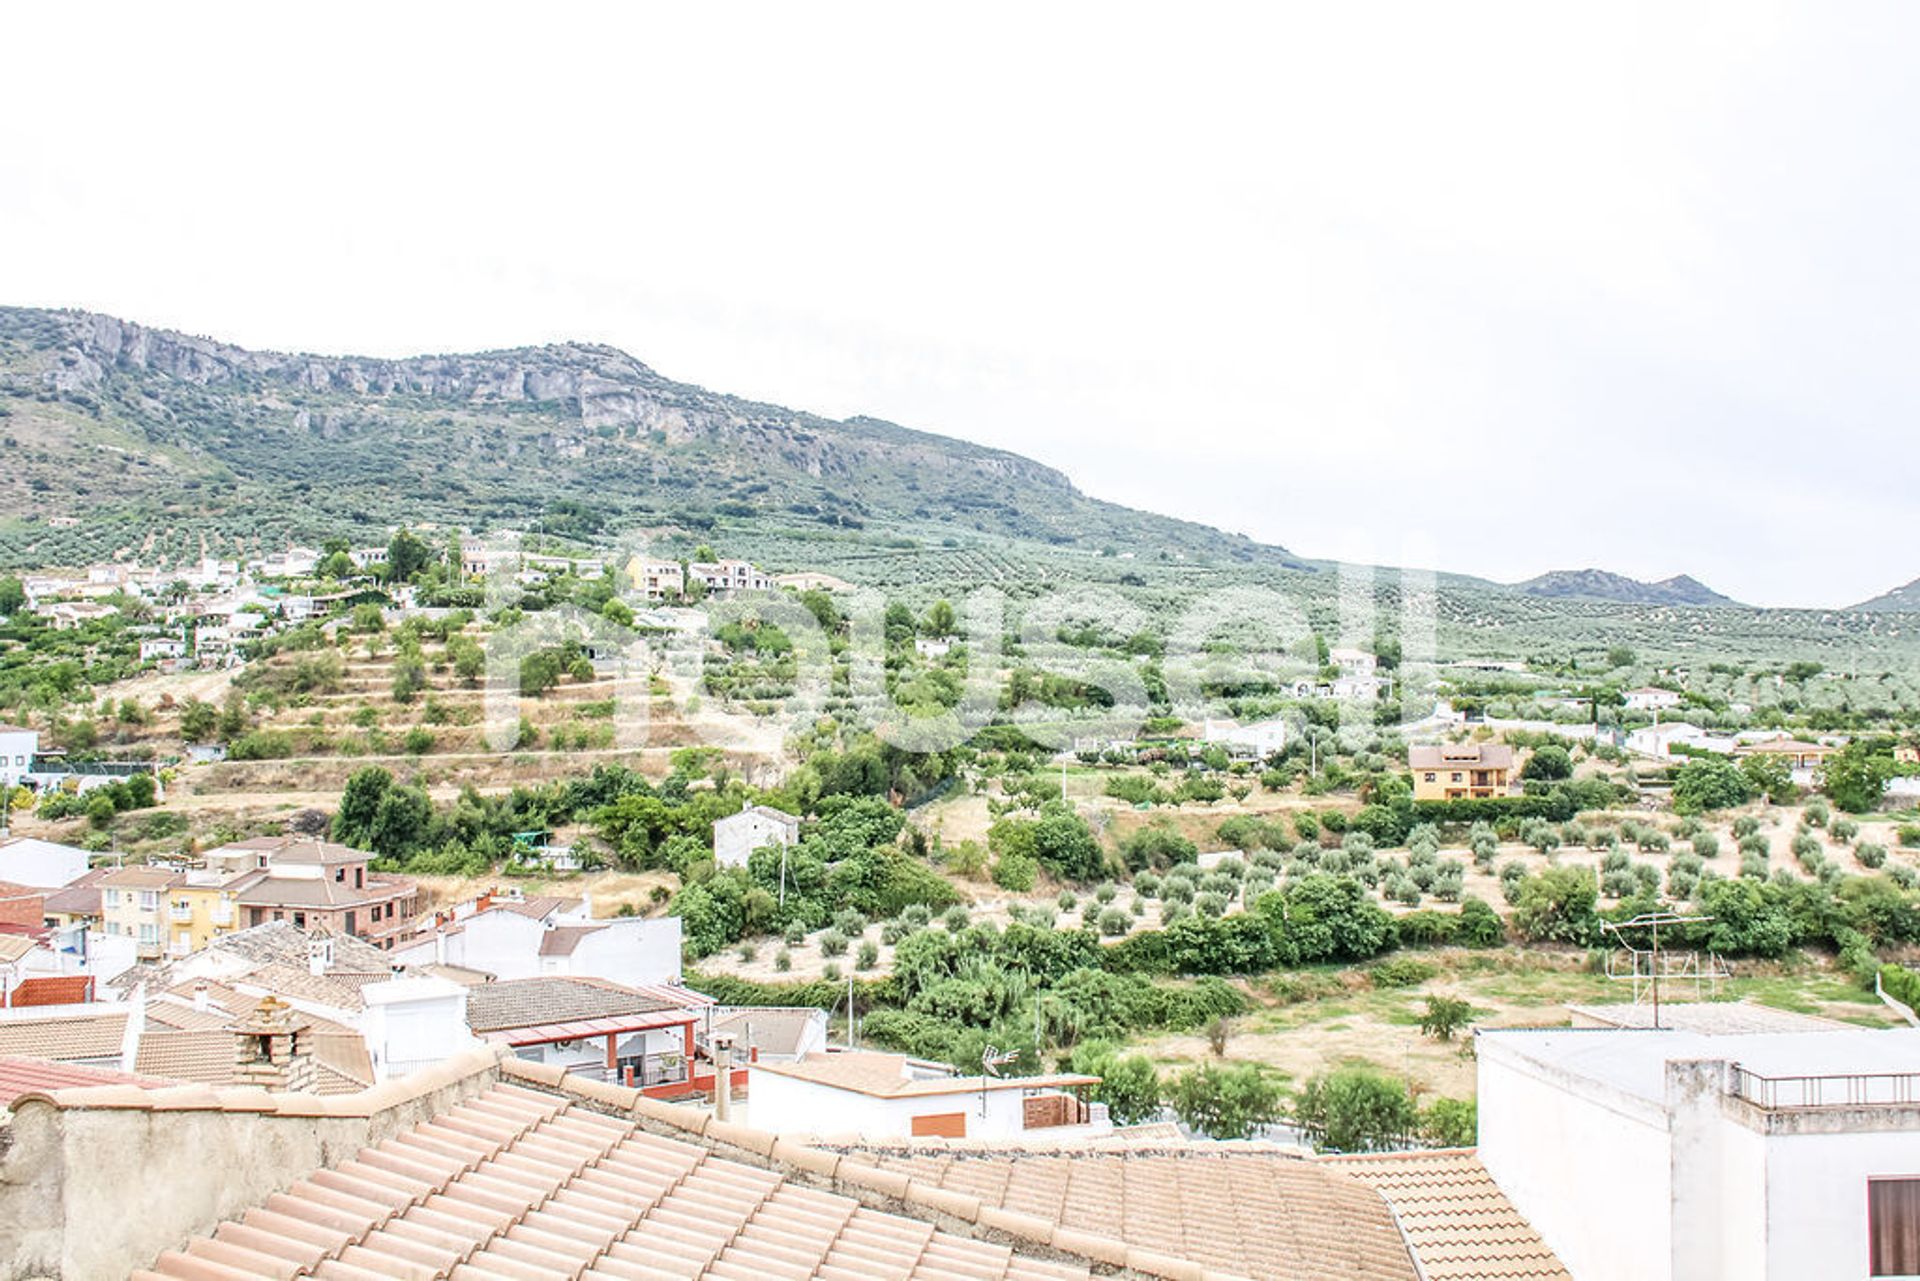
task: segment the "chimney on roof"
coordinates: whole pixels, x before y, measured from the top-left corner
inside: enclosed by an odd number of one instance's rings
[[[714,1036],[710,1042],[715,1067],[714,1104],[714,1118],[723,1122],[730,1120],[732,1083],[733,1039],[731,1035],[723,1033]]]
[[[310,974],[317,977],[324,975],[333,962],[333,944],[332,939],[324,936],[314,936],[309,941],[309,951],[308,966]]]
[[[200,980],[195,983],[192,994],[192,1003],[195,1010],[204,1012],[210,1008],[211,1004],[209,992],[209,986],[205,980]]]
[[[258,1086],[274,1092],[311,1092],[314,1084],[314,1072],[306,1038],[309,1026],[290,1006],[271,993],[234,1026],[235,1044],[234,1080],[236,1084]]]

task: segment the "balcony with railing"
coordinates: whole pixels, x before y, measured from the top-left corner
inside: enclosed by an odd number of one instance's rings
[[[1735,1065],[1732,1072],[1732,1095],[1764,1111],[1796,1111],[1822,1109],[1912,1106],[1920,1105],[1920,1072],[1806,1075],[1768,1077]]]
[[[184,903],[172,903],[169,908],[169,919],[172,924],[191,924],[193,917],[192,905]]]

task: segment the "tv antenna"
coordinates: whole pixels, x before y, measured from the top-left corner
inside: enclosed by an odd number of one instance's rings
[[[999,1069],[1017,1060],[1019,1056],[1018,1051],[1002,1051],[989,1043],[982,1054],[981,1117],[988,1115],[988,1088],[990,1080],[999,1079],[1001,1075]]]
[[[1611,933],[1631,958],[1632,968],[1629,976],[1633,983],[1634,1003],[1639,1004],[1644,991],[1651,992],[1652,1028],[1661,1029],[1660,987],[1663,976],[1694,979],[1697,991],[1703,977],[1717,984],[1722,977],[1731,977],[1731,973],[1717,955],[1708,952],[1707,967],[1703,972],[1698,952],[1682,953],[1677,964],[1670,954],[1663,956],[1660,939],[1660,928],[1708,922],[1715,918],[1705,915],[1687,915],[1668,910],[1644,913],[1623,922],[1601,921],[1603,931]],[[1624,932],[1630,929],[1648,930],[1649,946],[1645,949],[1635,947]],[[1624,976],[1614,972],[1612,958],[1608,957],[1608,977],[1617,980]]]

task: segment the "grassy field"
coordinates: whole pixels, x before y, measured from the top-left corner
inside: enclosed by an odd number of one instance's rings
[[[1598,972],[1586,952],[1509,948],[1486,953],[1452,949],[1400,953],[1392,960],[1366,967],[1306,969],[1263,978],[1243,985],[1255,1009],[1234,1022],[1224,1058],[1227,1062],[1257,1064],[1292,1092],[1317,1073],[1348,1066],[1368,1067],[1406,1078],[1428,1096],[1473,1098],[1475,1070],[1470,1033],[1447,1043],[1422,1034],[1419,1023],[1429,993],[1468,1000],[1478,1027],[1546,1027],[1567,1025],[1569,1006],[1631,1001],[1630,989]],[[1736,963],[1733,979],[1713,988],[1678,982],[1662,987],[1665,1000],[1742,1000],[1867,1027],[1892,1027],[1897,1018],[1870,993],[1825,961],[1798,956],[1782,963]],[[1205,1036],[1184,1034],[1146,1037],[1133,1046],[1164,1068],[1182,1068],[1213,1057]],[[1429,969],[1430,975],[1404,987],[1389,980],[1417,972],[1407,961]]]

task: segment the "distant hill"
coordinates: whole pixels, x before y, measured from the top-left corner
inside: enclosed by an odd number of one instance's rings
[[[839,421],[678,384],[610,346],[575,344],[396,360],[265,353],[85,312],[0,309],[0,564],[66,563],[121,554],[178,561],[313,541],[332,534],[380,538],[391,524],[524,528],[584,538],[637,526],[698,527],[719,517],[814,531],[820,539],[860,528],[935,543],[973,531],[1091,551],[1150,550],[1180,559],[1300,566],[1286,551],[1207,527],[1088,498],[1060,472],[1020,455],[863,417]]]
[[[1852,611],[1867,612],[1920,612],[1920,578],[1912,582],[1871,599],[1850,607]]]
[[[1680,575],[1656,582],[1647,582],[1596,569],[1550,572],[1515,585],[1516,590],[1541,597],[1585,599],[1640,605],[1729,606],[1738,604],[1732,599],[1714,591],[1690,576]]]

